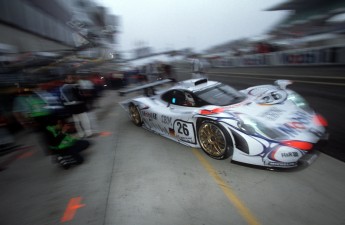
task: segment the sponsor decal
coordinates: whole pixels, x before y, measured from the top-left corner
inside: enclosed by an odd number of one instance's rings
[[[169,128],[169,135],[175,137],[176,136],[175,133],[174,129]]]
[[[298,163],[296,162],[285,162],[287,163],[281,162],[268,162],[268,165],[277,166],[294,166]]]
[[[170,125],[172,120],[172,118],[168,116],[162,115],[161,118],[161,123]]]
[[[308,52],[296,53],[285,53],[282,55],[283,63],[286,64],[310,64],[315,63],[320,60],[317,59],[325,58],[327,57],[319,57],[317,56],[321,53],[313,51],[312,51]],[[322,59],[321,61],[323,61]]]
[[[278,127],[278,129],[288,135],[293,136],[298,135],[300,133],[301,129],[302,125],[297,122],[293,122],[288,123],[285,123],[282,125]],[[299,128],[300,130],[298,130]]]
[[[290,118],[294,121],[297,121],[304,124],[309,124],[312,118],[312,116],[306,113],[302,112],[296,112],[292,118]]]
[[[312,117],[306,113],[302,112],[296,112],[291,118],[291,122],[289,122],[285,123],[278,127],[279,130],[286,134],[290,136],[294,136],[297,135],[301,132],[306,129],[306,125],[310,124]]]
[[[260,115],[262,117],[266,119],[274,121],[276,120],[283,114],[284,110],[279,109],[275,107],[272,107],[271,109],[267,111]]]
[[[142,111],[143,115],[143,117],[150,118],[148,119],[153,119],[157,120],[157,114],[155,113],[150,112],[146,111]]]
[[[296,129],[305,129],[305,125],[303,123],[294,121],[295,122],[291,122],[285,123],[290,127]]]
[[[195,144],[195,142],[193,138],[194,137],[185,137],[181,136],[180,139],[181,141],[189,143]]]
[[[282,155],[280,156],[285,157],[298,157],[299,156],[297,152],[285,152],[280,154]]]

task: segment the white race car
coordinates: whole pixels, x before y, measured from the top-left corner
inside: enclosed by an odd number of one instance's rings
[[[326,136],[327,121],[320,115],[314,112],[303,98],[295,92],[285,87],[292,82],[285,80],[277,80],[274,85],[264,85],[251,87],[244,90],[238,91],[226,84],[206,79],[192,79],[179,82],[158,92],[154,88],[170,81],[164,80],[129,89],[120,91],[121,95],[143,89],[146,94],[120,102],[121,106],[128,112],[130,118],[135,125],[143,127],[158,134],[190,147],[201,148],[209,156],[215,159],[225,159],[231,156],[232,161],[259,166],[287,168],[296,167],[303,158],[310,160],[315,144]]]

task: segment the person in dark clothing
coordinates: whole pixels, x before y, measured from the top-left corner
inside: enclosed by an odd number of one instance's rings
[[[79,86],[75,82],[75,77],[71,75],[68,75],[65,80],[65,84],[60,88],[61,97],[63,101],[65,107],[72,115],[75,125],[78,134],[80,138],[87,137],[91,137],[93,134],[90,120],[88,114],[88,110],[87,105],[80,93]]]
[[[74,137],[69,134],[70,125],[66,123],[61,119],[57,119],[55,124],[48,125],[46,128],[46,140],[52,155],[58,156],[57,157],[58,162],[65,168],[68,168],[72,164],[80,164],[83,162],[83,158],[79,153],[89,147],[90,142],[86,140],[80,140]]]

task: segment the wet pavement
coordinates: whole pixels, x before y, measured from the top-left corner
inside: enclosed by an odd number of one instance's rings
[[[6,169],[0,172],[0,212],[1,224],[12,225],[23,224],[48,225],[52,224],[137,225],[152,225],[219,224],[280,224],[284,225],[299,224],[344,224],[345,186],[345,163],[321,153],[314,163],[301,170],[288,172],[279,172],[255,169],[229,163],[229,160],[215,160],[208,157],[200,150],[186,147],[133,125],[124,111],[117,103],[123,99],[132,96],[119,97],[117,91],[107,90],[94,114],[98,122],[99,136],[91,138],[92,145],[84,152],[85,162],[81,165],[64,170],[54,163],[35,144],[34,133],[23,133],[16,137],[22,144],[34,147],[22,151],[16,155]]]

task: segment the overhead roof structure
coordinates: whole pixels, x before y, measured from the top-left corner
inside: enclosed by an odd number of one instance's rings
[[[345,13],[345,1],[341,0],[289,0],[285,2],[266,9],[266,11],[278,11],[285,10],[291,12],[286,18],[278,23],[269,33],[278,36],[302,36],[321,33],[338,31],[345,30],[345,21],[340,21],[334,22],[330,20],[334,16]]]
[[[289,0],[285,2],[269,8],[268,7],[267,11],[287,10],[294,10],[303,8],[307,8],[310,7],[311,4],[318,4],[326,1],[322,0]]]

